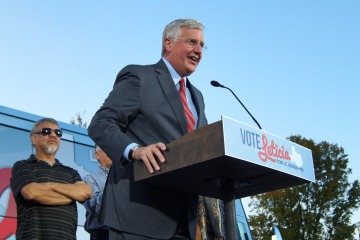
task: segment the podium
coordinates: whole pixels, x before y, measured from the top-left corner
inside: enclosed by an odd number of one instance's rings
[[[167,150],[163,152],[166,162],[160,165],[161,170],[150,174],[142,162],[135,162],[134,169],[134,180],[150,185],[192,193],[224,200],[225,208],[225,227],[227,239],[234,240],[236,235],[235,204],[235,199],[249,196],[315,181],[315,177],[311,150],[262,130],[250,126],[223,116],[221,121],[216,122],[195,130],[172,142],[167,145]]]

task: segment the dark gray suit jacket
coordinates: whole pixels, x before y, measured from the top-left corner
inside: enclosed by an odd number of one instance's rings
[[[88,129],[89,135],[107,154],[113,161],[106,186],[104,196],[102,210],[102,219],[104,224],[121,231],[161,239],[169,239],[174,233],[180,215],[186,207],[189,229],[194,239],[195,233],[195,225],[197,201],[197,197],[189,194],[152,187],[142,184],[133,182],[133,165],[122,157],[125,149],[129,144],[134,142],[144,146],[160,142],[167,144],[187,133],[187,124],[182,103],[177,90],[169,72],[164,62],[160,60],[157,64],[144,66],[134,65],[127,66],[119,72],[113,89],[104,103],[94,116]],[[204,109],[204,102],[201,92],[188,81],[187,86],[191,93],[198,115],[197,128],[207,125]]]

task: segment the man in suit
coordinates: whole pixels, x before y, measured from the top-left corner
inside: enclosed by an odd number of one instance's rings
[[[166,148],[166,144],[184,135],[193,129],[207,125],[207,121],[204,111],[204,101],[201,92],[191,84],[187,77],[195,71],[202,58],[202,53],[205,48],[203,30],[205,26],[193,19],[178,19],[167,25],[164,29],[162,43],[162,58],[157,64],[144,66],[136,65],[129,65],[122,69],[117,76],[113,89],[101,108],[95,114],[88,129],[89,135],[106,153],[113,161],[105,189],[102,210],[102,220],[104,224],[110,227],[110,239],[133,240],[164,239],[195,239],[198,203],[198,196],[181,192],[159,188],[138,183],[133,181],[133,161],[142,161],[150,173],[160,170],[161,166],[166,160],[162,153]],[[182,102],[179,93],[181,78],[185,83],[186,104]],[[192,121],[185,113],[185,108],[190,113]],[[218,224],[223,224],[219,219]]]

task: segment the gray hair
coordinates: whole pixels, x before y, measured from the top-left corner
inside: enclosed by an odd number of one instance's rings
[[[102,149],[98,146],[100,145],[95,144],[95,152],[97,152],[101,150]]]
[[[164,46],[164,42],[166,38],[171,38],[175,40],[181,35],[181,28],[184,27],[190,29],[195,29],[204,30],[205,26],[201,24],[201,23],[194,19],[177,19],[168,24],[165,28],[163,32],[162,43],[162,51],[161,56],[163,56],[164,55],[166,50]]]
[[[31,130],[30,135],[34,134],[36,130],[37,126],[41,125],[39,124],[47,123],[49,122],[54,124],[58,126],[59,128],[59,125],[57,121],[55,119],[51,118],[42,118],[40,119],[34,123],[34,124]]]

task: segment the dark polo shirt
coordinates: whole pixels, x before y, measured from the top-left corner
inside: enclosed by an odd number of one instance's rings
[[[30,183],[56,182],[61,183],[74,183],[81,180],[79,173],[75,170],[69,167],[62,165],[57,159],[55,164],[52,166],[43,161],[40,161],[32,154],[29,159],[16,162],[12,168],[11,189],[12,189],[17,206],[17,229],[16,238],[19,239],[76,239],[77,219],[77,209],[75,201],[68,205],[54,206],[40,204],[34,201],[25,200],[20,193],[21,189],[26,185]]]

